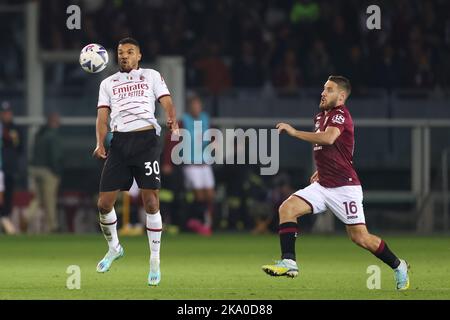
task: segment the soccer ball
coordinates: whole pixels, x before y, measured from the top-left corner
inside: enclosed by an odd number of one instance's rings
[[[89,73],[98,73],[105,69],[108,63],[109,59],[108,54],[105,48],[98,44],[92,43],[94,44],[89,44],[84,47],[81,51],[80,55],[79,62],[83,70]]]

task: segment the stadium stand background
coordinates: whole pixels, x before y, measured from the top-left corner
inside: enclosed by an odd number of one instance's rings
[[[40,47],[46,50],[80,50],[86,43],[97,42],[113,50],[118,40],[130,34],[141,42],[145,64],[154,64],[158,56],[183,56],[187,89],[199,92],[203,97],[206,109],[214,119],[229,118],[249,119],[296,118],[311,119],[316,112],[322,84],[329,74],[342,74],[350,78],[355,89],[348,104],[354,118],[375,119],[450,119],[450,3],[444,0],[422,1],[399,0],[393,1],[279,1],[261,0],[239,1],[174,0],[132,1],[117,0],[74,1],[40,0]],[[408,190],[411,185],[411,158],[413,151],[410,127],[361,127],[357,126],[355,164],[362,180],[365,191]],[[76,62],[45,64],[45,111],[57,111],[63,116],[94,116],[99,83],[104,75],[87,75]],[[0,66],[0,92],[2,100],[10,100],[17,117],[25,114],[24,82],[25,76],[23,61],[26,50],[23,39],[25,17],[19,12],[3,13],[0,31],[3,42],[9,44],[0,54],[1,61],[8,61]],[[95,195],[101,166],[90,158],[95,141],[95,128],[88,126],[62,127],[65,143],[64,171],[61,191],[81,191]],[[414,199],[394,201],[384,198],[366,204],[368,219],[374,228],[412,230],[416,229],[417,205]],[[288,174],[293,189],[305,185],[311,172],[311,147],[282,135],[280,139],[281,173]],[[431,191],[440,192],[442,176],[441,158],[443,150],[450,148],[450,127],[430,129]],[[377,3],[382,9],[382,30],[367,30],[365,7]],[[65,26],[67,17],[66,9],[69,4],[78,4],[82,9],[82,30],[68,30]],[[19,183],[22,189],[28,188],[25,161]],[[275,184],[274,177],[264,177],[264,184],[269,194]],[[225,168],[215,166],[217,177],[226,177]],[[3,1],[7,5],[17,5],[17,1]],[[226,185],[227,181],[223,179],[217,183]],[[438,202],[437,212],[443,211]]]

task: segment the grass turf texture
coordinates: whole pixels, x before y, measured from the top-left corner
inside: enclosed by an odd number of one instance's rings
[[[125,249],[125,256],[113,263],[110,271],[104,274],[95,273],[96,265],[106,252],[106,244],[101,234],[84,236],[70,235],[44,236],[0,236],[0,299],[207,299],[241,300],[246,299],[450,299],[450,237],[391,236],[384,238],[392,250],[408,260],[411,265],[411,289],[405,292],[397,292],[394,288],[393,271],[365,250],[359,248],[344,236],[324,236],[302,235],[297,240],[297,252],[300,270],[299,278],[271,277],[262,272],[261,265],[270,263],[279,256],[279,241],[276,235],[259,236],[227,234],[218,234],[208,239],[191,234],[163,235],[161,263],[162,281],[159,287],[147,287],[148,261],[148,243],[146,237],[122,237],[121,242]],[[81,269],[81,289],[70,290],[65,287],[68,276],[66,272],[68,265],[78,265]],[[381,269],[381,290],[367,290],[366,283],[369,276],[366,272],[368,265],[378,265]]]

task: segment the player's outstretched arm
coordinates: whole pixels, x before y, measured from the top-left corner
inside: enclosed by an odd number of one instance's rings
[[[97,158],[104,159],[106,158],[106,150],[104,146],[105,137],[106,137],[108,129],[108,126],[107,121],[108,123],[109,108],[98,108],[96,123],[96,136],[97,142],[96,147],[93,153],[93,156]]]
[[[165,110],[167,122],[167,126],[171,129],[171,133],[174,134],[179,135],[179,130],[178,123],[176,117],[176,113],[174,105],[170,96],[163,96],[159,101]]]
[[[338,128],[334,127],[329,127],[323,132],[312,132],[300,131],[295,129],[288,124],[284,123],[280,123],[275,126],[280,134],[284,130],[290,135],[297,138],[314,144],[323,145],[332,145],[342,132]]]

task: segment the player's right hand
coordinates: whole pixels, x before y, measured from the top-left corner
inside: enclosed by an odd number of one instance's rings
[[[167,121],[167,125],[170,129],[171,130],[171,134],[178,136],[180,135],[179,130],[179,128],[178,123],[176,119],[169,118]]]
[[[311,175],[310,182],[311,184],[315,182],[318,182],[319,180],[318,170],[317,172],[316,170],[312,176]]]
[[[294,136],[295,136],[296,131],[293,127],[288,124],[284,123],[279,123],[276,125],[276,129],[277,127],[279,135],[284,129],[289,135]]]
[[[165,175],[169,175],[172,174],[173,170],[173,169],[172,165],[168,164],[164,164],[162,167],[162,171]]]
[[[94,151],[93,150],[93,155],[95,158],[102,159],[106,159],[106,150],[104,146],[102,145],[97,145]]]

